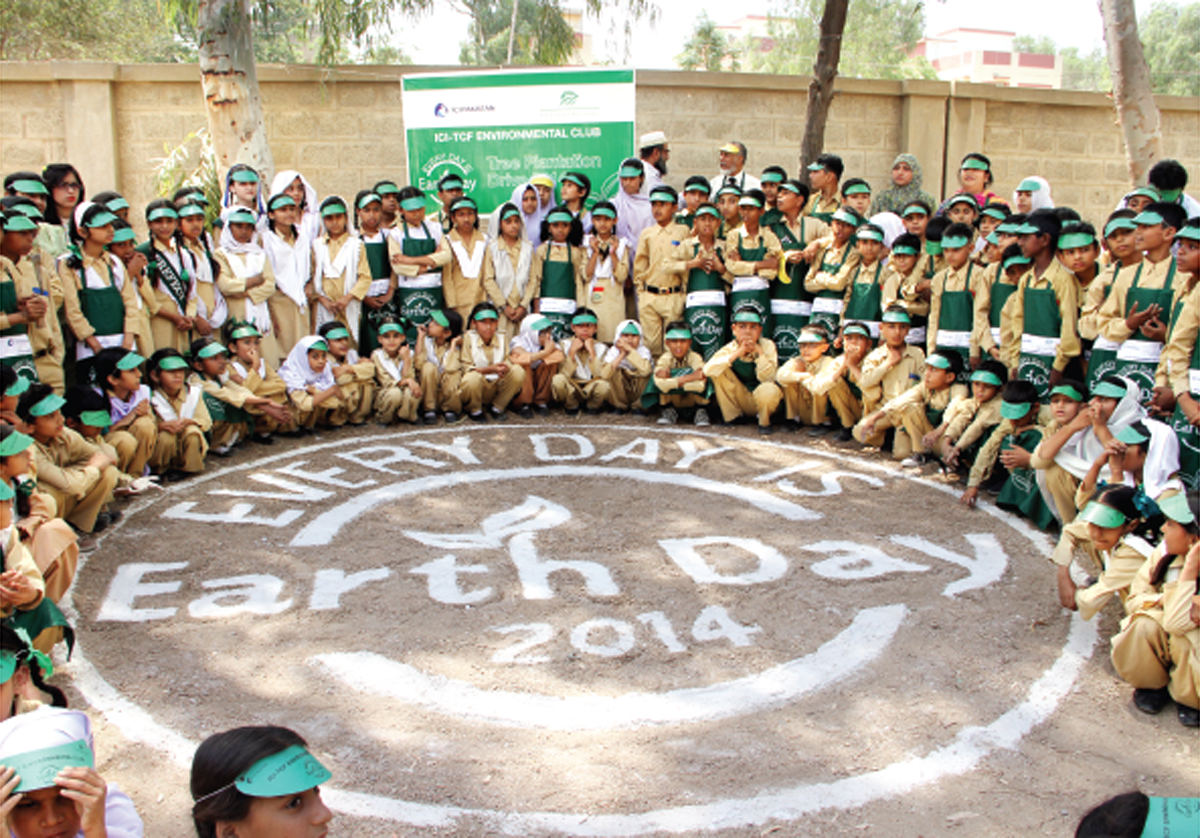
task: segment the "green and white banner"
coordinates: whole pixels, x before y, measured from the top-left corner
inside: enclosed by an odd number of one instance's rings
[[[592,201],[615,194],[619,162],[635,152],[634,126],[636,98],[633,69],[498,71],[411,75],[403,78],[403,106],[410,182],[429,194],[431,209],[436,203],[437,180],[449,171],[459,174],[484,214],[511,199],[513,190],[535,174],[547,174],[557,182],[566,171],[581,171],[592,180]]]

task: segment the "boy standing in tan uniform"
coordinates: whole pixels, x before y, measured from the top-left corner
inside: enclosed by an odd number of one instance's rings
[[[650,196],[652,210],[656,224],[642,231],[636,247],[634,263],[634,281],[638,297],[638,313],[648,350],[655,356],[663,352],[663,333],[665,324],[682,318],[685,301],[685,277],[670,268],[676,246],[691,234],[687,227],[673,221],[678,199],[677,193],[671,187],[659,186]]]

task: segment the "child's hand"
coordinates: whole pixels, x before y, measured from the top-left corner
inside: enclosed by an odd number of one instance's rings
[[[39,592],[30,579],[19,571],[14,570],[0,573],[0,604],[6,608],[15,607],[20,607],[30,604],[38,598]]]
[[[1076,611],[1078,607],[1076,600],[1077,587],[1070,576],[1069,566],[1059,566],[1057,569],[1057,581],[1058,593],[1061,606],[1072,611]]]
[[[940,435],[938,431],[934,430],[927,434],[922,439],[922,444],[926,450],[932,450],[935,446]]]
[[[952,445],[951,445],[946,452],[943,458],[946,466],[951,469],[957,468],[957,466],[960,453],[958,449]]]
[[[896,347],[888,346],[888,357],[885,363],[886,366],[893,367],[902,362],[904,354],[902,349]]]
[[[959,501],[961,505],[967,506],[969,508],[976,508],[977,500],[979,490],[977,486],[973,486],[968,488],[961,496]]]
[[[2,767],[0,771],[0,824],[7,826],[9,813],[20,803],[25,795],[19,794],[14,795],[13,792],[20,783],[20,778],[11,767]]]
[[[1031,453],[1017,445],[999,454],[1000,463],[1010,470],[1022,468],[1029,468],[1031,461]]]
[[[104,779],[91,768],[82,767],[64,768],[55,778],[56,785],[62,789],[62,796],[74,801],[76,809],[80,816],[83,835],[87,838],[102,838],[106,835],[105,812],[107,787]]]

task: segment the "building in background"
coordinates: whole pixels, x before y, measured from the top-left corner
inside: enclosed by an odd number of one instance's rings
[[[568,66],[591,66],[598,63],[593,56],[592,47],[593,35],[584,31],[584,9],[563,8],[561,12],[563,18],[573,31],[575,40],[575,47],[567,63]]]
[[[959,28],[919,41],[913,54],[927,58],[942,80],[966,82],[1025,88],[1058,89],[1062,86],[1063,67],[1061,59],[1056,55],[1013,52],[1013,43],[1016,33],[989,30]]]

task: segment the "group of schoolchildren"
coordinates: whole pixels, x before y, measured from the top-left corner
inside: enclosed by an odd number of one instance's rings
[[[265,190],[258,172],[241,164],[229,171],[218,224],[211,226],[204,192],[189,187],[144,208],[149,240],[138,245],[127,200],[112,192],[87,199],[78,171],[64,164],[5,177],[0,248],[0,522],[5,558],[0,594],[4,625],[25,637],[30,662],[71,632],[54,603],[71,584],[79,553],[120,516],[110,502],[204,470],[206,457],[240,445],[367,421],[434,424],[538,414],[656,413],[659,424],[752,421],[764,435],[781,426],[889,452],[905,468],[937,467],[966,477],[962,503],[972,508],[982,493],[1041,528],[1062,528],[1055,555],[1061,604],[1090,618],[1116,595],[1127,609],[1112,656],[1142,710],[1157,712],[1174,699],[1184,724],[1200,725],[1200,501],[1200,221],[1180,164],[1163,160],[1098,228],[1054,204],[1045,179],[1021,180],[1010,204],[991,191],[991,162],[980,153],[962,159],[958,190],[939,206],[922,190],[916,157],[899,155],[888,188],[877,193],[861,178],[844,179],[840,157],[822,153],[799,181],[773,165],[758,177],[687,178],[681,194],[666,184],[644,153],[620,166],[618,194],[596,201],[587,174],[535,175],[495,211],[483,214],[455,174],[439,180],[434,213],[421,189],[382,181],[352,197],[323,199],[297,171],[280,172]],[[1096,578],[1080,586],[1069,570],[1079,555],[1093,561]],[[745,147],[735,143],[721,149],[737,170],[745,164]]]

